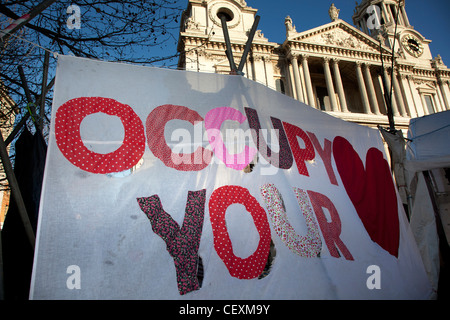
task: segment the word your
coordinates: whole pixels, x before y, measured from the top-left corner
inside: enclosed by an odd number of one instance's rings
[[[377,289],[381,289],[381,271],[379,266],[375,265],[370,265],[367,269],[366,274],[371,274],[368,278],[366,282],[366,285],[369,290]]]
[[[367,8],[366,13],[370,15],[369,16],[367,20],[367,26],[369,30],[380,29],[381,25],[381,13],[380,8],[376,5],[371,5]]]
[[[81,289],[81,271],[79,266],[75,265],[71,265],[67,267],[66,273],[71,275],[67,278],[66,284],[67,288],[71,290],[76,289]]]
[[[76,29],[81,29],[81,11],[79,6],[73,4],[68,7],[66,12],[67,14],[71,14],[68,18],[66,22],[66,24],[67,28],[71,30]]]
[[[251,279],[258,278],[262,273],[268,261],[271,238],[271,231],[266,213],[253,195],[244,187],[227,185],[214,190],[210,198],[208,206],[213,233],[215,250],[226,266],[231,276],[240,279]],[[174,260],[177,277],[178,290],[181,295],[200,289],[200,285],[197,273],[199,261],[198,251],[200,244],[204,218],[206,189],[196,191],[189,191],[186,206],[183,224],[181,228],[169,213],[165,212],[162,204],[158,195],[137,199],[139,206],[149,219],[152,226],[152,230],[166,242],[167,250]],[[346,260],[354,260],[349,250],[340,238],[341,230],[341,221],[338,213],[332,201],[324,195],[313,191],[304,191],[298,188],[294,188],[294,192],[302,196],[297,196],[300,207],[308,227],[308,232],[306,236],[300,236],[294,231],[285,214],[280,215],[270,214],[273,225],[278,225],[276,232],[290,250],[302,257],[311,258],[318,257],[321,251],[322,245],[318,230],[319,226],[331,257],[340,258],[342,254]],[[239,204],[243,205],[252,218],[260,238],[256,251],[246,258],[241,258],[235,255],[232,249],[233,246],[228,231],[225,218],[226,211],[232,204]],[[261,192],[264,198],[273,197],[282,202],[282,196],[274,184],[266,184],[261,187]],[[265,201],[269,212],[278,211],[276,205],[277,201]],[[312,212],[314,210],[318,223],[318,227]],[[291,242],[286,242],[285,238],[296,239]]]

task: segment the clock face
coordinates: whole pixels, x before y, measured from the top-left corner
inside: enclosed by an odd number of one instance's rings
[[[405,35],[402,40],[402,44],[406,51],[410,54],[415,57],[418,57],[422,55],[424,50],[423,45],[420,40],[416,37],[412,35]]]

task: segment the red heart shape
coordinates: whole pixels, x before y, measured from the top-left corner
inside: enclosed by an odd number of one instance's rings
[[[338,136],[333,140],[333,153],[337,169],[347,193],[371,239],[392,255],[398,258],[399,236],[399,225],[397,201],[397,197],[390,170],[388,163],[384,158],[382,152],[375,148],[370,148],[367,153],[366,158],[366,169],[359,156],[352,146],[345,138]]]

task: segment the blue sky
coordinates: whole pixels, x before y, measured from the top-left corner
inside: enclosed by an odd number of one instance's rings
[[[298,32],[304,31],[331,22],[328,14],[328,10],[332,2],[340,11],[340,18],[353,26],[352,16],[355,6],[355,0],[317,0],[313,1],[307,0],[246,0],[248,6],[258,9],[258,13],[261,17],[258,29],[262,30],[263,34],[269,41],[281,43],[285,40],[285,33],[284,18],[288,15],[290,15]],[[411,25],[426,38],[433,41],[430,45],[431,53],[435,57],[440,54],[445,64],[450,67],[450,39],[449,35],[450,29],[450,0],[406,0],[406,10]],[[357,1],[361,4],[361,0]]]

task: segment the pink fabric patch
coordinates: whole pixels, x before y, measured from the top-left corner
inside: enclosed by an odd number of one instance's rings
[[[205,127],[207,131],[209,143],[212,147],[217,158],[223,161],[227,167],[237,170],[242,170],[251,162],[258,151],[256,148],[245,146],[243,152],[236,154],[230,154],[225,146],[222,138],[220,129],[223,122],[229,120],[238,121],[241,125],[247,118],[238,110],[228,107],[219,107],[209,111],[205,117]]]

